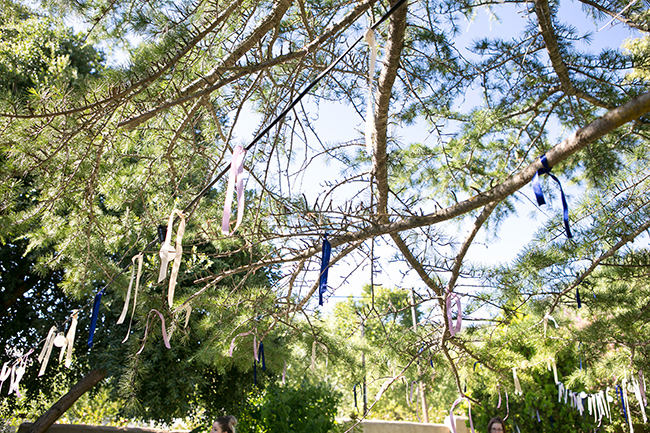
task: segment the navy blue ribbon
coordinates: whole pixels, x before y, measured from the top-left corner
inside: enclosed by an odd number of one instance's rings
[[[578,308],[581,308],[582,305],[580,296],[579,289],[580,288],[576,287],[576,299]]]
[[[328,272],[329,268],[329,264],[331,252],[331,245],[327,238],[327,232],[324,236],[322,248],[322,259],[320,275],[319,286],[319,305],[322,306],[323,304],[323,296],[326,291],[327,287]]]
[[[157,232],[159,243],[164,243],[166,235],[167,227],[167,225],[159,225],[157,228]]]
[[[624,418],[627,422],[627,415],[624,400],[623,394],[623,390],[620,385],[617,385],[616,387],[616,391],[618,395],[620,390],[620,394],[621,402],[622,406],[624,415]]]
[[[356,385],[353,386],[354,400],[355,408],[358,409],[357,400],[357,396]]]
[[[96,295],[95,297],[93,309],[91,317],[91,322],[90,326],[88,342],[88,346],[92,348],[93,344],[94,334],[98,317],[99,307],[100,307],[101,299],[105,289],[101,289]]]
[[[262,366],[262,370],[266,371],[265,359],[264,346],[262,342],[260,342],[258,352],[259,356]]]
[[[546,156],[544,154],[540,156],[540,160],[544,168],[538,170],[535,174],[532,180],[532,184],[537,201],[540,206],[546,203],[544,198],[539,179],[539,175],[548,174],[552,179],[556,181],[560,189],[563,208],[563,217],[566,234],[568,238],[572,238],[572,236],[569,225],[569,221],[568,204],[559,179],[551,173],[551,168],[548,163]]]

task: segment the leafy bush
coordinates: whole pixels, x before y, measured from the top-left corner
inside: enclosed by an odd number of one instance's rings
[[[256,395],[251,395],[248,406],[239,416],[238,433],[269,433],[273,432],[294,433],[326,433],[336,431],[336,425],[335,417],[340,399],[340,395],[325,384],[314,384],[304,383],[299,387],[284,386],[279,384],[272,384]]]

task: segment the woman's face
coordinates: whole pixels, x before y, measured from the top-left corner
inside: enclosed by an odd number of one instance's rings
[[[214,422],[212,426],[211,432],[209,433],[223,433],[220,426],[218,422]]]
[[[497,422],[495,422],[491,427],[489,432],[487,433],[503,433],[504,431],[503,425],[501,423]]]

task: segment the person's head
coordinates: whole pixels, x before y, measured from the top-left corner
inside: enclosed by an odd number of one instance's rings
[[[237,423],[237,419],[231,415],[227,415],[229,416],[225,416],[217,418],[215,422],[213,423],[212,428],[210,433],[236,433],[235,428]]]
[[[487,433],[502,433],[505,431],[505,427],[503,421],[500,417],[494,417],[489,421],[487,429]]]

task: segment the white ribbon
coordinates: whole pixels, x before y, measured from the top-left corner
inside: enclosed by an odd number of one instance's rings
[[[449,291],[447,294],[446,304],[447,314],[447,318],[450,335],[453,337],[456,333],[460,332],[462,325],[462,309],[461,302],[459,296],[455,293]],[[455,300],[457,309],[457,313],[456,322],[454,326],[452,315],[451,307],[454,300]]]
[[[515,393],[521,395],[523,394],[519,380],[516,372],[517,368],[515,367],[516,368],[512,368],[513,373],[513,377],[515,389]]]
[[[368,95],[366,111],[366,121],[365,136],[366,150],[369,156],[373,154],[373,143],[372,136],[375,128],[374,113],[373,83],[377,53],[377,46],[375,37],[372,28],[369,28],[364,37],[370,48],[369,70],[368,79]]]
[[[41,362],[41,366],[40,370],[38,374],[39,377],[43,375],[45,371],[52,351],[54,340],[57,334],[57,330],[56,326],[52,326],[49,331],[48,336],[47,336],[42,350],[37,359]]]
[[[142,253],[140,253],[132,258],[132,269],[131,276],[122,312],[116,324],[122,324],[124,321],[128,310],[131,292],[133,285],[134,278],[136,279],[136,283],[134,297],[134,311],[136,303],[138,287],[142,269],[143,261],[143,257]],[[136,271],[135,264],[136,260],[138,261],[137,278],[136,275]]]
[[[622,379],[621,387],[623,395],[624,404],[627,409],[627,418],[631,433],[634,433],[634,430],[632,422],[632,418],[629,403],[627,392],[627,378]]]
[[[19,389],[19,384],[26,370],[25,366],[28,358],[34,350],[29,350],[29,352],[15,362],[12,367],[11,372],[10,386],[8,394],[15,393],[18,398],[22,398]]]
[[[9,378],[11,374],[11,367],[9,367],[9,363],[8,361],[3,364],[2,369],[0,372],[0,393],[2,388],[2,387],[7,378]]]
[[[642,397],[640,388],[639,383],[635,378],[633,374],[631,377],[633,389],[633,391],[639,403],[641,409],[642,417],[645,425],[646,422],[647,424],[647,417],[644,405],[643,397]]]
[[[325,352],[326,356],[326,366],[327,368],[328,360],[328,349],[326,345],[315,340],[312,345],[312,355],[311,364],[310,369],[311,367],[312,372],[315,372],[316,364],[316,348],[317,344],[320,345]]]
[[[559,382],[557,383],[558,387],[558,403],[560,403],[562,399],[562,396],[565,395],[566,390],[563,383],[561,382]],[[565,398],[565,404],[566,402],[566,396]]]
[[[173,305],[174,292],[182,255],[182,240],[185,230],[185,215],[180,211],[175,209],[170,213],[165,241],[161,247],[159,254],[161,258],[161,266],[159,274],[158,283],[162,282],[166,278],[168,263],[173,260],[172,272],[169,281],[168,296],[168,303],[171,309]],[[171,241],[173,230],[174,214],[178,215],[180,220],[177,232],[175,248],[171,246]]]
[[[244,202],[243,173],[243,167],[246,151],[243,147],[238,145],[234,148],[232,158],[230,169],[230,174],[225,199],[222,223],[222,233],[226,236],[235,232],[242,222],[244,211]],[[232,198],[235,187],[237,191],[237,222],[231,233],[229,230]]]
[[[72,314],[72,318],[70,326],[67,334],[65,338],[66,338],[67,345],[66,354],[65,367],[70,368],[72,360],[73,347],[76,331],[78,320],[78,316],[79,310],[74,310]]]

